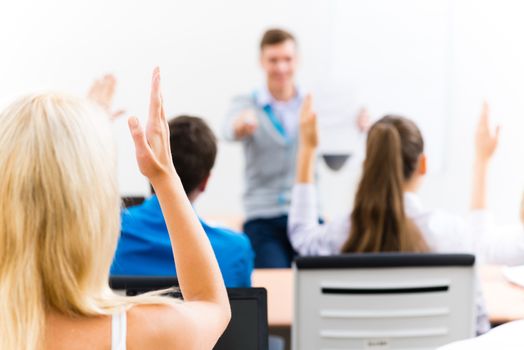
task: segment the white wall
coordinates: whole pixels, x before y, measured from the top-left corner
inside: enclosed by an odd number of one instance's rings
[[[426,204],[465,213],[468,203],[473,131],[482,98],[490,99],[494,115],[503,125],[502,143],[496,157],[490,179],[490,199],[497,217],[502,220],[516,220],[524,169],[522,136],[524,108],[523,96],[524,52],[520,37],[524,27],[520,15],[524,7],[519,1],[428,0],[423,2],[414,0],[321,0],[133,1],[116,0],[112,1],[20,0],[0,4],[0,98],[5,100],[25,92],[50,88],[84,94],[93,78],[110,71],[120,79],[115,106],[142,118],[146,117],[150,70],[156,65],[161,65],[167,112],[171,115],[186,113],[204,116],[217,132],[229,100],[235,94],[246,92],[263,83],[257,61],[257,44],[262,31],[269,26],[283,26],[295,32],[299,38],[302,57],[300,79],[303,85],[314,90],[319,82],[342,81],[376,117],[388,111],[407,114],[419,122],[429,144],[428,153],[435,163],[422,192]],[[239,145],[221,143],[218,160],[208,192],[197,204],[204,215],[237,214],[241,212],[242,154]],[[349,208],[359,170],[359,162],[353,162],[336,175],[323,167],[321,171],[326,212],[332,213]],[[116,122],[115,132],[119,147],[121,191],[125,194],[147,193],[147,184],[137,171],[124,120]]]

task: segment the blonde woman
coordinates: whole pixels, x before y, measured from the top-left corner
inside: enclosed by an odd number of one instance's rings
[[[226,292],[215,257],[200,224],[191,207],[171,160],[168,128],[161,100],[159,69],[153,72],[149,117],[145,131],[136,118],[129,118],[129,126],[135,144],[137,161],[141,171],[149,180],[157,193],[169,230],[184,302],[157,296],[119,297],[108,288],[109,269],[118,239],[120,203],[116,178],[115,155],[107,118],[104,113],[83,100],[56,94],[31,95],[18,100],[0,114],[0,170],[0,258],[0,349],[9,349],[211,349],[225,328],[230,318],[230,311]]]

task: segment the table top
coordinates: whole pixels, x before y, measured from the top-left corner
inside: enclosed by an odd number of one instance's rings
[[[490,321],[494,324],[500,324],[520,319],[524,319],[524,288],[512,284],[506,280],[502,273],[502,267],[498,266],[481,266],[479,269],[479,274]],[[266,287],[268,294],[268,318],[270,326],[279,327],[288,327],[292,324],[294,298],[293,297],[293,273],[291,269],[255,269],[253,276],[253,287]]]
[[[270,326],[290,326],[292,322],[294,297],[293,296],[293,274],[292,269],[255,269],[252,278],[253,287],[265,287],[267,291],[268,301],[268,320]]]
[[[483,266],[479,268],[479,272],[482,289],[490,321],[494,324],[500,324],[520,319],[524,319],[524,288],[511,283],[502,275],[502,266]]]

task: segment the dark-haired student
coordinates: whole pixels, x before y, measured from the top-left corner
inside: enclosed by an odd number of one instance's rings
[[[111,275],[176,275],[170,240],[165,222],[157,196],[153,195],[140,205],[124,210],[121,219],[121,235],[111,269]],[[216,138],[209,126],[200,118],[188,116],[180,116],[169,121],[170,143],[173,163],[188,197],[192,203],[204,192],[217,155],[217,145]],[[212,226],[200,219],[201,223],[215,253],[226,287],[250,287],[254,260],[254,254],[247,236],[223,227]]]
[[[474,252],[476,243],[474,234],[482,231],[485,219],[485,211],[481,209],[485,206],[484,191],[475,191],[472,202],[472,213],[467,221],[440,211],[429,210],[423,206],[416,193],[426,172],[426,161],[423,138],[416,124],[410,120],[399,116],[386,116],[375,123],[369,131],[362,177],[359,184],[352,213],[333,220],[323,226],[317,222],[316,195],[312,166],[317,148],[317,135],[316,116],[312,108],[311,97],[307,97],[302,108],[296,183],[293,190],[289,223],[289,236],[294,249],[302,255],[325,255],[346,252],[385,252],[392,251],[415,252]],[[477,133],[475,187],[484,186],[487,164],[495,151],[498,140],[498,133],[491,133],[488,126],[488,113],[485,105]],[[477,333],[483,333],[489,329],[489,324],[480,294],[477,301]]]

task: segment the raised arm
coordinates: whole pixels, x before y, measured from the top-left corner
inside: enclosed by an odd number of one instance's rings
[[[473,183],[471,202],[471,209],[474,210],[485,209],[487,205],[486,200],[487,174],[490,161],[496,149],[498,144],[500,127],[498,125],[494,133],[490,128],[489,121],[489,105],[484,101],[480,118],[477,126],[475,138],[475,155],[472,185]]]
[[[299,143],[297,163],[296,182],[300,184],[303,183],[313,183],[314,179],[314,170],[317,147],[318,147],[318,132],[317,127],[316,114],[313,109],[312,100],[311,95],[307,95],[304,100],[300,114],[300,120]]]
[[[317,197],[316,188],[314,184],[314,174],[318,141],[318,135],[316,119],[316,115],[313,109],[312,98],[308,94],[303,103],[300,115],[299,147],[297,158],[296,183],[293,189],[288,222],[288,236],[293,247],[300,255],[321,255],[334,254],[340,252],[340,248],[347,236],[349,222],[348,218],[338,218],[327,224],[319,224],[318,218]]]
[[[114,97],[117,81],[114,75],[110,74],[106,74],[103,78],[95,80],[91,86],[87,95],[87,98],[97,104],[106,111],[112,121],[113,121],[122,116],[126,111],[122,109],[113,111],[112,108],[112,104]]]
[[[487,175],[489,168],[489,163],[498,145],[499,139],[500,127],[496,127],[495,131],[491,131],[489,120],[489,107],[487,103],[484,103],[476,131],[475,142],[475,156],[471,205],[472,213],[471,213],[469,225],[477,250],[482,262],[492,264],[517,265],[524,263],[524,236],[521,229],[513,230],[504,229],[495,226],[490,215],[484,210],[487,206]],[[480,235],[480,243],[478,240]]]
[[[141,126],[137,118],[131,117],[128,122],[135,146],[137,162],[141,172],[147,177],[154,188],[159,200],[169,233],[177,268],[177,274],[184,299],[183,312],[192,328],[197,327],[194,341],[212,346],[226,327],[230,317],[229,303],[226,291],[216,259],[208,239],[185,193],[181,182],[173,165],[171,156],[168,125],[163,108],[160,87],[160,73],[158,68],[153,71],[149,116],[145,131]]]

